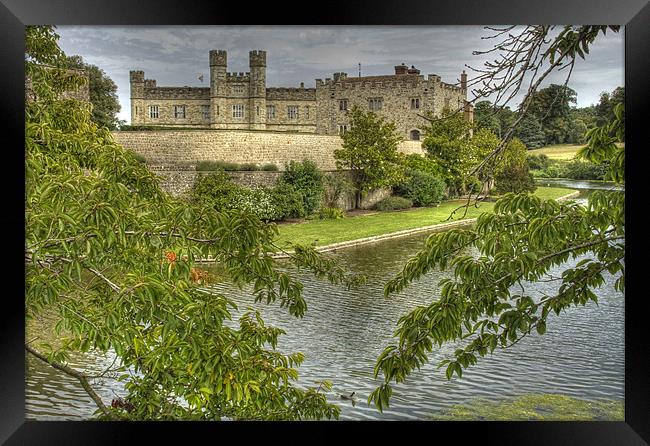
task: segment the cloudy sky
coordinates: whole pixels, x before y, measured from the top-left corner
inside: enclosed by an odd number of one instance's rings
[[[495,41],[480,39],[491,34],[481,26],[249,26],[156,26],[152,27],[120,26],[59,26],[56,31],[60,34],[59,44],[67,55],[81,55],[86,62],[101,67],[118,86],[118,95],[122,108],[119,118],[130,122],[129,70],[144,70],[146,78],[157,79],[157,86],[209,86],[209,49],[224,49],[228,51],[228,71],[248,72],[248,50],[258,49],[267,50],[267,87],[297,86],[303,81],[306,87],[314,87],[316,78],[332,77],[332,73],[342,71],[351,76],[357,76],[360,62],[362,75],[392,74],[394,65],[405,63],[421,70],[421,74],[439,74],[444,82],[456,83],[460,73],[467,66],[482,68],[485,56],[473,56],[472,51],[489,49]],[[577,92],[577,106],[582,107],[597,103],[600,93],[624,85],[624,30],[616,34],[610,33],[597,39],[585,61],[578,60],[569,85]],[[554,77],[546,83],[563,83],[562,77]],[[203,74],[203,83],[198,79]]]

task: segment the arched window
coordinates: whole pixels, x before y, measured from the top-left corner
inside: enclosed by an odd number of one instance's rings
[[[419,141],[421,135],[419,130],[411,130],[410,133],[410,139],[412,140]]]

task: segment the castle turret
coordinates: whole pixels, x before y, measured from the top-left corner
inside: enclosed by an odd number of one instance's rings
[[[461,89],[466,90],[467,88],[467,75],[464,70],[462,71],[460,78],[460,85]]]
[[[144,71],[129,71],[130,89],[131,117],[131,125],[143,124],[145,118],[144,101],[145,95],[144,91],[145,87]]]
[[[249,87],[249,121],[252,129],[266,129],[266,52],[261,50],[249,51],[250,80]]]
[[[210,119],[211,127],[218,128],[225,128],[227,125],[226,95],[227,97],[227,52],[224,50],[211,50],[209,54],[210,74]]]

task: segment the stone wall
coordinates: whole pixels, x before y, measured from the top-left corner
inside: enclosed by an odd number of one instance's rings
[[[194,165],[179,166],[159,165],[148,165],[149,168],[157,174],[161,181],[161,187],[174,196],[181,196],[189,193],[191,189],[201,175],[206,175],[210,173],[206,171],[196,171]],[[235,171],[231,172],[227,172],[234,183],[244,187],[272,187],[276,184],[283,172],[263,171]],[[361,207],[364,209],[369,209],[377,202],[391,194],[390,189],[377,189],[367,194],[362,198]],[[338,203],[339,207],[346,210],[354,209],[355,203],[354,193],[349,195],[340,199]],[[326,175],[333,172],[325,172]]]
[[[281,170],[290,160],[299,161],[308,159],[316,163],[319,169],[330,171],[336,169],[334,150],[341,148],[341,140],[340,136],[260,131],[198,130],[163,130],[159,131],[125,131],[112,133],[116,142],[144,157],[149,165],[183,165],[192,164],[198,161],[222,161],[238,163],[276,164]],[[424,153],[420,141],[403,141],[397,148],[404,153]]]

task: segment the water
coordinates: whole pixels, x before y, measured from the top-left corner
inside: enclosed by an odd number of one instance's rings
[[[431,414],[455,404],[462,404],[480,397],[495,400],[531,393],[559,393],[583,399],[624,399],[624,298],[613,289],[614,278],[608,277],[605,285],[598,290],[599,304],[590,303],[583,307],[569,309],[559,317],[550,316],[545,336],[530,335],[509,350],[496,350],[494,355],[481,359],[477,365],[465,371],[462,379],[445,380],[444,369],[437,369],[436,362],[451,355],[456,346],[448,345],[432,354],[430,363],[412,373],[405,383],[395,385],[390,408],[381,413],[366,404],[367,395],[381,382],[372,378],[376,357],[391,340],[398,319],[417,305],[425,304],[438,297],[438,282],[446,273],[431,273],[399,294],[387,299],[383,297],[382,287],[386,280],[400,270],[406,260],[419,249],[427,234],[418,235],[347,249],[334,254],[350,271],[367,274],[368,285],[350,291],[315,279],[308,275],[302,276],[308,311],[302,320],[292,317],[278,305],[254,304],[249,292],[225,285],[217,287],[235,297],[242,312],[248,307],[259,309],[267,323],[284,329],[288,333],[281,337],[278,348],[285,353],[299,351],[305,353],[305,361],[299,368],[301,386],[314,386],[314,381],[328,379],[335,385],[327,398],[341,407],[341,419],[421,420],[429,418]],[[76,381],[29,357],[27,387],[27,417],[33,419],[87,419],[96,408]],[[75,365],[99,369],[113,359],[89,357]],[[99,388],[107,401],[121,391],[118,385],[108,380]],[[527,285],[527,290],[537,295],[552,291],[552,282]],[[340,400],[339,394],[354,392],[358,395],[356,405]],[[587,182],[554,183],[585,190],[580,200],[594,188],[579,187]]]

